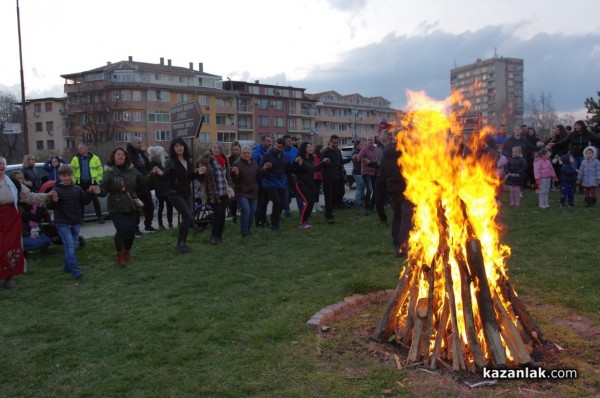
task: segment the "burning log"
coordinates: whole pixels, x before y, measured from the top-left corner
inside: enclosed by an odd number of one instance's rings
[[[495,221],[498,210],[495,195],[498,182],[493,173],[495,162],[456,155],[465,153],[461,140],[448,139],[448,131],[455,131],[454,117],[429,109],[424,111],[412,111],[407,113],[402,124],[406,130],[397,135],[397,148],[401,154],[398,163],[407,182],[405,195],[414,205],[413,228],[410,234],[408,255],[402,274],[392,298],[372,337],[380,341],[394,340],[408,349],[405,367],[419,363],[432,370],[441,366],[451,366],[453,370],[473,370],[487,366],[519,366],[531,362],[530,354],[535,344],[540,344],[541,333],[508,281],[505,269],[505,261],[511,250],[499,242],[499,229]]]

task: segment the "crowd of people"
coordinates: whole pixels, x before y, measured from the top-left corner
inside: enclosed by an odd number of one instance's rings
[[[152,190],[158,203],[157,216],[159,229],[174,228],[174,209],[179,219],[175,249],[182,254],[190,251],[187,241],[196,208],[195,186],[199,186],[201,203],[210,207],[212,213],[210,244],[222,245],[227,211],[242,237],[248,237],[254,228],[265,228],[277,233],[281,231],[281,218],[290,216],[290,202],[295,198],[299,214],[299,229],[312,229],[311,217],[322,210],[319,204],[321,190],[324,198],[324,219],[329,224],[335,224],[334,212],[345,207],[345,163],[352,162],[352,173],[356,186],[353,203],[368,216],[375,210],[380,226],[389,226],[386,206],[392,208],[391,231],[394,254],[400,257],[407,255],[413,205],[404,196],[406,182],[398,165],[399,153],[393,126],[382,120],[377,134],[355,142],[351,158],[344,158],[339,147],[341,138],[332,134],[326,147],[305,142],[299,143],[288,135],[275,139],[266,135],[253,148],[234,142],[227,157],[222,143],[214,142],[207,151],[195,160],[184,138],[173,138],[168,148],[153,146],[144,151],[140,137],[133,137],[126,147],[114,149],[105,164],[83,144],[78,145],[78,152],[69,163],[60,156],[50,157],[44,165],[49,181],[44,185],[35,167],[35,158],[29,154],[24,157],[22,170],[6,176],[6,159],[0,157],[0,232],[2,236],[0,274],[6,288],[14,287],[13,277],[25,272],[25,253],[60,242],[64,247],[63,270],[75,278],[84,276],[76,257],[76,249],[85,242],[79,237],[84,205],[92,201],[99,223],[105,223],[98,198],[107,196],[107,210],[115,228],[114,240],[117,266],[124,266],[133,260],[131,252],[136,237],[144,235],[140,227],[143,218],[145,232],[157,231],[152,224],[155,216]],[[600,143],[600,137],[588,130],[583,121],[577,121],[570,134],[563,125],[556,126],[546,141],[541,141],[532,127],[516,126],[509,138],[501,131],[492,136],[484,136],[478,151],[492,157],[496,163],[498,176],[509,192],[510,206],[519,206],[524,189],[531,188],[538,190],[540,208],[550,208],[549,191],[560,190],[560,207],[575,206],[574,194],[577,186],[581,189],[586,207],[596,207],[596,191],[600,181],[600,162],[596,146]],[[56,234],[52,237],[40,234],[37,225],[45,208],[53,211]],[[464,145],[461,156],[474,152]],[[167,221],[165,226],[162,213],[166,210]],[[269,203],[272,211],[267,216]]]

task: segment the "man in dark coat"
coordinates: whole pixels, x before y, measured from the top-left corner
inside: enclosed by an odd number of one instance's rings
[[[131,162],[141,175],[147,176],[153,168],[150,161],[142,149],[142,142],[140,137],[133,136],[125,149],[130,158]],[[145,231],[148,232],[156,231],[152,224],[154,212],[154,206],[151,193],[151,188],[143,188],[142,190],[137,192],[137,196],[144,204],[143,210],[144,214],[144,219]],[[139,227],[140,219],[139,213],[138,211],[137,222],[138,226],[136,230],[136,235],[139,236],[143,235]]]

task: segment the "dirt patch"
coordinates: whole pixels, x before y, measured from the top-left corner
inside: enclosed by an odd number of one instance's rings
[[[544,335],[546,342],[543,346],[537,347],[532,355],[534,365],[547,369],[575,369],[580,373],[577,380],[530,380],[500,381],[494,385],[472,389],[466,385],[483,381],[482,375],[463,372],[455,372],[443,369],[431,374],[417,367],[402,369],[398,369],[398,379],[395,384],[380,392],[378,396],[389,397],[409,396],[414,397],[535,397],[543,396],[554,397],[600,397],[600,325],[595,325],[586,317],[574,314],[571,310],[558,306],[550,306],[546,304],[537,304],[532,300],[523,299]],[[399,365],[404,368],[408,351],[395,344],[379,343],[370,339],[377,323],[384,312],[388,301],[369,302],[352,312],[339,316],[329,323],[320,336],[322,342],[320,350],[322,358],[333,361],[339,355],[351,352],[370,361],[395,368]]]

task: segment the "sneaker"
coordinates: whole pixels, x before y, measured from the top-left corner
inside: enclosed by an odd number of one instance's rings
[[[185,243],[181,243],[177,245],[177,251],[180,253],[187,253],[191,250],[190,249]]]
[[[143,236],[144,234],[138,227],[135,232],[135,235],[139,237]]]
[[[305,223],[306,226],[307,224],[308,228],[310,228],[312,227],[312,224],[309,223]]]
[[[149,227],[145,227],[145,232],[154,232],[158,230],[151,226],[147,226]]]
[[[77,279],[85,275],[84,274],[78,267],[75,267],[71,273],[72,277],[75,279]]]
[[[299,227],[301,229],[307,229],[311,228],[311,225],[306,223],[302,223],[304,224],[300,224]]]

